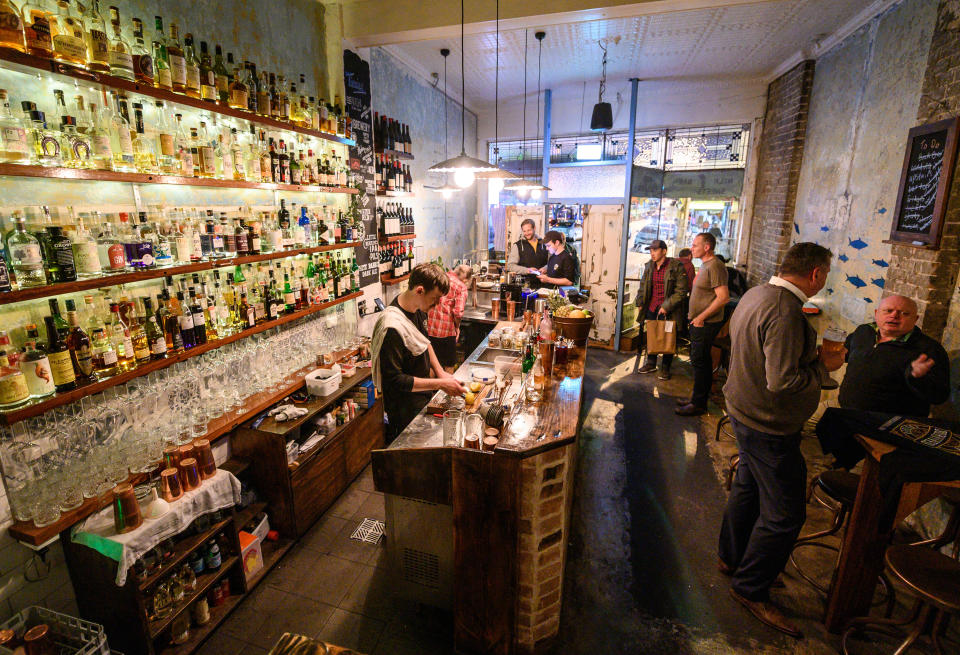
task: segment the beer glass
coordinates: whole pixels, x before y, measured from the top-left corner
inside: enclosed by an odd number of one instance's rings
[[[842,352],[844,348],[844,344],[847,337],[846,332],[834,326],[830,326],[824,333],[821,347],[823,352],[829,354],[833,354]],[[831,377],[827,377],[829,378],[823,383],[821,388],[825,390],[831,390],[839,388],[839,383]]]

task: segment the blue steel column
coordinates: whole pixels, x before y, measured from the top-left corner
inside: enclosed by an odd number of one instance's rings
[[[633,165],[639,78],[631,78],[631,96],[629,121],[627,155],[626,162],[624,203],[623,222],[621,236],[621,247],[617,299],[614,350],[618,351],[620,346],[623,303],[628,246],[632,181]]]
[[[551,97],[551,90],[547,89],[544,93],[544,126],[542,152],[542,184],[549,187],[550,140],[551,142],[551,110],[552,106]],[[550,192],[544,192],[544,196]]]

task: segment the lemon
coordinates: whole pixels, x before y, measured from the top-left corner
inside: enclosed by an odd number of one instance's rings
[[[471,391],[475,393],[480,391],[482,388],[482,384],[478,381],[474,381],[470,383],[469,387]]]
[[[568,316],[570,318],[585,318],[585,316],[584,312],[578,309],[574,309],[576,310],[571,311]]]
[[[475,401],[476,395],[472,392],[469,391],[464,394],[464,401],[467,406],[472,405]]]

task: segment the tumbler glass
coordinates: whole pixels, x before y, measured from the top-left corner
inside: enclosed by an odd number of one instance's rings
[[[462,421],[462,411],[454,409],[448,409],[443,414],[443,446],[459,446]]]

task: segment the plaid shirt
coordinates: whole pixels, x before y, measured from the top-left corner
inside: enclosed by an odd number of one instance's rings
[[[450,289],[428,313],[427,329],[429,336],[439,338],[454,336],[459,336],[459,322],[464,312],[467,295],[467,287],[456,275],[453,271],[449,271]]]
[[[650,311],[657,312],[665,299],[665,279],[669,258],[664,258],[659,269],[654,263],[652,274],[652,295],[648,307]]]

